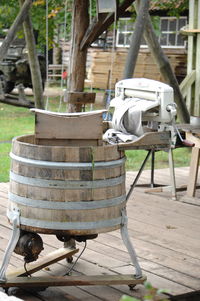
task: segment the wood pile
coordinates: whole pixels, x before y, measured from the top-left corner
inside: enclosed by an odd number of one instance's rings
[[[127,50],[116,50],[114,53],[110,51],[103,51],[95,50],[89,53],[92,55],[91,65],[88,71],[88,78],[92,87],[93,88],[106,89],[108,88],[113,89],[116,82],[123,78],[123,73],[127,55]],[[145,49],[141,49],[139,53],[135,70],[133,77],[143,77],[152,79],[160,81],[164,81],[154,60],[149,50]],[[180,83],[186,74],[187,54],[185,50],[179,49],[169,49],[165,51],[165,52],[169,59],[172,67]],[[109,81],[111,83],[109,86]]]

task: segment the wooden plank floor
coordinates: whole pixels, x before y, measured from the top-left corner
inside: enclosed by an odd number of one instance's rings
[[[169,192],[147,194],[144,187],[136,187],[133,192],[128,202],[129,232],[132,241],[134,245],[142,268],[149,281],[156,287],[168,289],[171,294],[175,295],[196,290],[199,290],[200,276],[200,204],[199,191],[193,205],[185,196],[185,192],[178,192],[178,201],[172,201]],[[74,268],[73,275],[78,275],[85,274],[89,275],[100,274],[127,274],[134,273],[134,269],[131,263],[126,249],[122,242],[119,231],[115,231],[110,233],[100,234],[97,239],[89,241],[86,250],[81,257]],[[77,301],[79,300],[96,301],[100,300],[111,301],[118,301],[123,294],[127,294],[140,297],[143,293],[143,286],[139,285],[135,287],[134,291],[130,291],[128,287],[124,285],[118,286],[92,286],[70,287],[53,287],[38,293],[16,289],[12,289],[12,293],[24,300],[33,301],[44,300],[42,301],[63,300]],[[0,216],[1,220],[0,231],[0,259],[2,257],[11,233],[11,229],[7,221],[6,214],[8,183],[0,183]],[[66,260],[63,260],[35,274],[36,276],[47,275],[62,275],[66,273],[71,264],[66,264]],[[43,235],[45,246],[42,254],[46,254],[62,246],[62,243],[57,240],[54,236],[47,235]],[[177,168],[176,175],[177,186],[188,183],[188,168]],[[164,184],[169,183],[168,169],[155,170],[155,181]],[[21,257],[13,253],[10,264],[10,268],[23,266],[23,262]],[[150,171],[144,171],[141,176],[139,182],[141,184],[149,183]],[[136,172],[127,172],[127,190],[135,177]],[[80,243],[76,245],[82,250],[84,244]]]

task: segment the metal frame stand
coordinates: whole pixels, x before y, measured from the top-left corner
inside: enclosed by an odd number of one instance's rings
[[[130,188],[127,194],[126,198],[127,202],[129,198],[132,193],[132,192],[136,185],[143,170],[145,166],[148,159],[152,152],[152,150],[149,150],[139,170],[131,186],[130,187]]]
[[[172,199],[175,200],[176,200],[177,196],[176,195],[176,186],[175,175],[174,166],[173,153],[171,148],[170,147],[168,155],[169,167],[170,172],[171,186]]]
[[[126,213],[126,209],[124,208],[122,211],[122,217],[121,232],[121,236],[124,243],[128,251],[133,264],[135,268],[135,275],[134,275],[136,279],[138,279],[142,278],[142,272],[141,268],[137,259],[137,256],[133,246],[129,237],[127,225],[128,223],[128,218]]]
[[[148,150],[148,152],[136,176],[127,194],[127,200],[129,199],[132,192],[135,187],[136,186],[142,172],[143,171],[147,161],[151,154],[151,172],[150,185],[150,189],[149,189],[145,191],[149,193],[154,192],[160,192],[168,190],[171,190],[172,200],[176,200],[177,199],[176,190],[176,183],[175,178],[174,165],[172,148],[168,148],[168,157],[170,176],[170,181],[171,185],[169,186],[162,185],[156,184],[154,183],[155,157],[155,151],[154,149]]]
[[[12,234],[12,235],[9,242],[5,252],[0,270],[0,282],[5,282],[6,280],[6,271],[12,254],[18,241],[20,234],[20,214],[19,210],[15,209],[14,208],[12,214],[11,219],[13,225]]]
[[[125,207],[121,213],[121,228],[120,226],[122,240],[127,249],[135,269],[135,274],[116,275],[99,275],[87,276],[88,275],[75,276],[32,277],[27,277],[43,268],[64,258],[71,258],[79,249],[70,248],[64,248],[54,251],[55,254],[49,254],[44,258],[35,262],[29,263],[25,269],[21,267],[5,275],[11,257],[20,235],[20,215],[19,211],[13,211],[12,221],[13,225],[13,229],[12,236],[5,252],[3,262],[0,271],[0,287],[7,289],[10,287],[20,287],[24,288],[33,287],[41,288],[52,286],[62,286],[107,285],[128,285],[131,289],[138,284],[143,284],[146,280],[146,276],[142,275],[142,271],[137,258],[136,253],[129,237],[127,225],[128,219]]]

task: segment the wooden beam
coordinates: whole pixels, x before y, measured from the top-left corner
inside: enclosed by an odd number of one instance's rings
[[[127,57],[124,69],[123,79],[124,77],[124,79],[133,77],[133,73],[135,69],[136,64],[140,48],[141,42],[143,35],[145,25],[149,9],[149,0],[143,0],[138,3],[140,3],[138,12],[135,24],[135,28],[132,34],[131,39],[130,48],[129,48]]]
[[[29,13],[27,13],[26,17],[23,24],[24,32],[26,41],[26,45],[28,50],[28,56],[31,74],[34,98],[35,106],[36,108],[43,109],[44,107],[43,88],[42,83],[42,79],[40,67],[38,57],[35,40],[32,23],[31,18]],[[25,0],[19,0],[20,6],[23,7],[24,1]]]
[[[102,26],[103,22],[105,21],[106,17],[109,14],[105,13],[103,13],[98,16],[100,17],[94,17],[94,18],[92,22],[89,26],[82,40],[80,45],[80,49],[82,50],[90,46],[94,40],[95,35],[96,37],[97,31],[98,31],[100,26]]]
[[[89,0],[74,0],[73,3],[72,31],[71,37],[70,54],[70,63],[68,75],[68,85],[70,92],[82,92],[84,89],[84,84],[86,69],[87,49],[80,51],[80,44],[89,24],[89,17],[88,10]],[[83,109],[81,104],[69,104],[68,111],[71,112],[79,112]]]
[[[54,251],[39,259],[35,262],[28,263],[26,266],[26,272],[24,268],[25,267],[15,268],[13,269],[6,274],[6,277],[10,278],[15,277],[22,276],[26,276],[28,271],[29,274],[32,274],[44,268],[61,260],[66,258],[70,257],[79,251],[79,249],[61,248]]]
[[[195,39],[193,35],[189,35],[188,38],[188,42],[187,61],[187,74],[189,74],[193,71],[191,70],[195,70],[195,55],[194,55],[196,47],[196,43]],[[188,29],[191,30],[197,28],[197,14],[198,8],[197,6],[198,4],[196,0],[190,0],[189,3],[189,24]],[[193,115],[194,113],[194,101],[195,87],[195,83],[188,89],[186,99],[186,103],[190,113],[190,115]]]
[[[83,38],[80,45],[80,49],[82,50],[86,48],[90,45],[106,30],[107,30],[110,25],[114,22],[115,18],[115,14],[113,13],[108,14],[104,13],[106,14],[100,14],[98,18],[97,17],[95,18],[94,19],[91,25],[90,25]],[[117,19],[120,17],[122,17],[127,8],[136,0],[124,0],[124,2],[118,7],[117,12]]]
[[[5,282],[0,282],[0,287],[8,288],[9,287],[22,287],[24,288],[29,287],[33,287],[66,286],[82,286],[87,285],[85,286],[94,285],[132,285],[141,284],[146,281],[146,275],[138,279],[133,276],[135,275],[94,275],[90,276],[83,275],[79,276],[59,276],[37,277],[18,277],[9,279]]]
[[[32,0],[26,0],[20,10],[20,11],[11,27],[10,28],[5,39],[4,40],[0,48],[0,61],[3,59],[6,54],[9,47],[15,37],[17,32],[22,24],[26,18],[28,14],[30,8],[32,4]]]
[[[196,49],[195,54],[196,58],[195,62],[196,76],[195,85],[194,108],[194,116],[200,116],[200,88],[199,90],[200,84],[200,72],[199,68],[200,64],[200,35],[198,32],[196,39]],[[196,28],[200,29],[200,1],[198,1],[197,18],[197,26]]]
[[[200,29],[181,29],[180,32],[182,35],[190,36],[194,36],[195,34],[200,33]]]
[[[68,93],[67,94],[67,102],[73,104],[83,104],[94,103],[95,101],[96,93],[90,92],[70,92]]]
[[[200,139],[191,133],[187,132],[186,133],[186,139],[194,143],[195,143],[195,145],[192,149],[190,165],[190,169],[189,173],[187,191],[187,196],[192,197],[194,197],[195,196],[196,188],[198,173],[199,166],[200,150]]]
[[[174,90],[174,95],[175,101],[177,104],[177,109],[181,122],[185,123],[189,123],[190,121],[190,116],[186,106],[186,104],[183,98],[176,78],[171,66],[168,58],[163,51],[162,47],[160,45],[157,37],[154,31],[149,13],[148,14],[147,19],[145,24],[144,37],[147,43],[153,57],[164,79]],[[136,0],[136,6],[135,4],[136,11],[137,13],[139,9],[137,1]]]
[[[192,150],[190,166],[189,179],[187,189],[187,196],[192,197],[194,197],[196,192],[196,188],[198,173],[199,166],[200,150],[198,147],[193,147]]]
[[[170,146],[170,132],[168,131],[164,131],[166,132],[148,132],[143,135],[138,139],[135,141],[130,142],[126,143],[119,143],[118,145],[118,149],[121,150],[141,149],[147,149],[145,150],[154,149],[160,149],[169,148]]]
[[[189,74],[187,75],[181,83],[179,87],[180,87],[181,92],[184,98],[186,97],[188,93],[188,88],[189,90],[195,81],[196,77],[196,71],[194,70]]]

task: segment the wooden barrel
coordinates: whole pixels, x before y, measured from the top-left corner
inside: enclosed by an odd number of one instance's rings
[[[77,235],[97,234],[104,232],[108,232],[119,228],[121,223],[121,215],[122,209],[126,206],[125,183],[125,157],[123,151],[119,151],[116,145],[92,146],[54,146],[36,145],[34,134],[14,138],[12,147],[11,158],[10,187],[9,197],[8,218],[11,219],[12,212],[15,208],[20,210],[20,228],[24,230],[41,233],[54,234]]]

